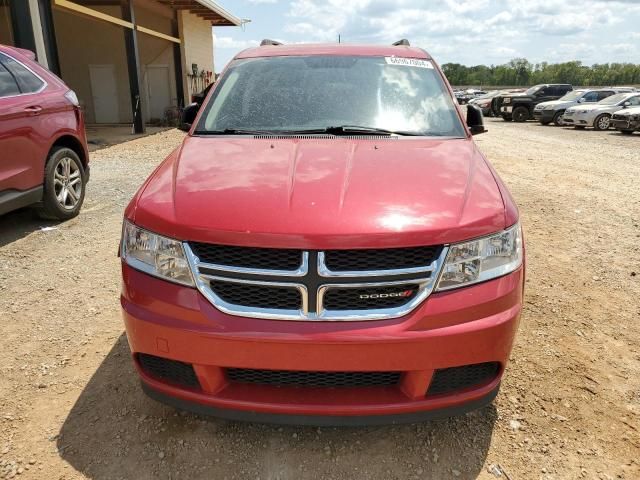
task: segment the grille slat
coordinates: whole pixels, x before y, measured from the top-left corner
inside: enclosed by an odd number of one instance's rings
[[[267,285],[258,285],[243,283],[229,282],[218,280],[211,280],[210,285],[213,292],[226,302],[237,305],[244,305],[256,308],[283,309],[284,310],[297,310],[302,308],[302,298],[299,290],[295,288],[285,287],[279,287]]]
[[[318,388],[354,388],[392,386],[397,385],[400,379],[400,372],[330,372],[308,371],[268,370],[228,368],[226,372],[228,379],[233,382],[275,386]]]
[[[302,263],[302,251],[295,249],[285,249],[263,248],[228,246],[194,242],[189,245],[201,262],[229,266],[268,270],[287,270],[294,271],[300,267]]]
[[[151,376],[166,381],[191,388],[200,388],[200,385],[192,365],[187,363],[146,354],[140,353],[137,356],[141,369]]]
[[[500,370],[500,364],[497,362],[482,363],[436,370],[430,384],[427,392],[427,396],[451,393],[460,390],[473,387],[490,381],[496,378]]]
[[[394,287],[386,286],[363,288],[329,288],[324,295],[323,305],[326,310],[364,310],[386,308],[395,308],[404,305],[414,298],[418,290],[415,285],[399,285]]]
[[[325,252],[325,264],[332,272],[353,271],[396,270],[428,266],[439,257],[442,247],[427,246],[427,247],[394,248],[384,249],[340,250],[330,250]]]

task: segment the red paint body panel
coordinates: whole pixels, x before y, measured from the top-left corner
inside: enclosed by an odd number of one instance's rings
[[[145,373],[136,362],[141,378],[150,388],[176,399],[210,407],[276,414],[346,416],[389,415],[436,410],[477,401],[496,389],[509,358],[522,306],[524,265],[511,274],[476,285],[431,295],[420,305],[402,318],[371,321],[291,321],[258,319],[227,315],[216,308],[198,290],[160,280],[123,265],[122,309],[131,351],[192,363],[202,389],[194,390],[164,382]],[[124,217],[145,229],[181,240],[244,246],[321,250],[445,245],[499,232],[518,221],[518,210],[510,194],[467,133],[466,138],[406,138],[374,139],[324,138],[255,139],[249,136],[198,137],[191,134],[149,177],[128,206]],[[392,387],[339,389],[274,387],[227,382],[225,367],[315,371],[402,371],[400,384]],[[367,55],[430,58],[424,51],[415,48],[329,45],[264,47],[242,51],[236,58],[290,55]],[[435,369],[497,361],[501,366],[499,375],[486,383],[451,394],[424,396]]]
[[[135,217],[131,217],[138,225],[179,239],[228,244],[296,248],[351,248],[424,245],[450,243],[494,233],[506,227],[503,200],[491,170],[471,139],[391,139],[383,140],[317,139],[256,140],[249,138],[213,138],[187,137],[179,151],[169,157],[152,176],[136,200]]]
[[[21,63],[46,82],[44,89],[36,93],[28,93],[6,97],[0,97],[0,152],[12,152],[3,156],[3,160],[0,164],[0,192],[10,190],[24,191],[42,185],[44,177],[44,168],[48,153],[57,140],[65,136],[74,138],[82,150],[80,156],[86,164],[89,157],[87,148],[83,115],[79,108],[74,106],[64,96],[70,89],[57,77],[24,54],[24,51],[0,45],[0,51]]]
[[[492,361],[506,365],[518,324],[522,301],[523,269],[501,278],[453,292],[433,294],[412,313],[399,319],[364,322],[310,322],[261,320],[226,315],[216,309],[195,289],[171,284],[148,276],[125,265],[123,271],[122,307],[128,338],[132,351],[170,358],[209,368],[232,367],[266,369],[337,371],[418,371],[430,376],[434,369]],[[331,415],[401,413],[454,405],[482,397],[499,383],[499,378],[474,390],[434,399],[411,399],[397,388],[373,389],[355,393],[318,389],[307,390],[226,384],[217,392],[192,392],[159,382],[140,371],[142,378],[154,388],[179,398],[218,407],[277,413]]]

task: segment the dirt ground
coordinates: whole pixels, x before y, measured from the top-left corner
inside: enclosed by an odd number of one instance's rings
[[[462,417],[422,424],[368,428],[300,428],[237,423],[180,413],[146,398],[140,390],[129,356],[119,309],[119,261],[116,256],[123,210],[130,197],[159,161],[181,141],[182,133],[173,130],[100,150],[92,154],[92,179],[82,216],[60,225],[35,220],[28,209],[0,217],[0,478],[74,479],[352,479],[640,479],[640,134],[626,137],[613,132],[581,131],[489,120],[489,133],[477,137],[477,142],[505,180],[520,206],[527,239],[528,271],[526,302],[519,334],[500,394],[494,405]]]

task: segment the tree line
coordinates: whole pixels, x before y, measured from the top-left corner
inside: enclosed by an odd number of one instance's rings
[[[629,63],[615,63],[595,64],[591,66],[584,65],[579,61],[575,61],[552,64],[545,62],[534,64],[523,58],[516,58],[503,65],[492,66],[478,65],[471,67],[455,63],[448,63],[441,66],[451,85],[462,86],[527,86],[546,83],[567,83],[577,86],[616,86],[640,84],[640,65]]]

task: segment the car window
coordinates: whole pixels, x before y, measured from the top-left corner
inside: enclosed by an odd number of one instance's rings
[[[21,93],[15,80],[12,74],[0,63],[0,98],[10,96],[17,95]]]
[[[592,91],[584,95],[583,100],[585,102],[596,102],[603,98],[599,96],[599,92]]]
[[[454,103],[439,73],[429,61],[409,59],[405,62],[396,62],[395,57],[335,56],[313,55],[309,56],[289,56],[243,59],[234,61],[220,80],[214,94],[207,103],[196,131],[202,133],[223,131],[227,129],[256,130],[273,132],[309,130],[345,126],[358,126],[402,132],[419,135],[449,136],[464,137],[464,131]]]
[[[38,91],[43,87],[44,82],[27,68],[12,58],[4,54],[0,54],[0,61],[6,69],[8,69],[18,83],[21,93],[33,93]]]
[[[640,95],[636,96],[635,96],[628,99],[626,101],[630,102],[632,106],[640,106]]]
[[[599,101],[609,97],[613,95],[616,92],[610,91],[599,91],[598,94],[598,100],[596,101]]]
[[[535,95],[541,97],[541,96],[545,96],[552,95],[552,87],[541,87],[535,94]]]

